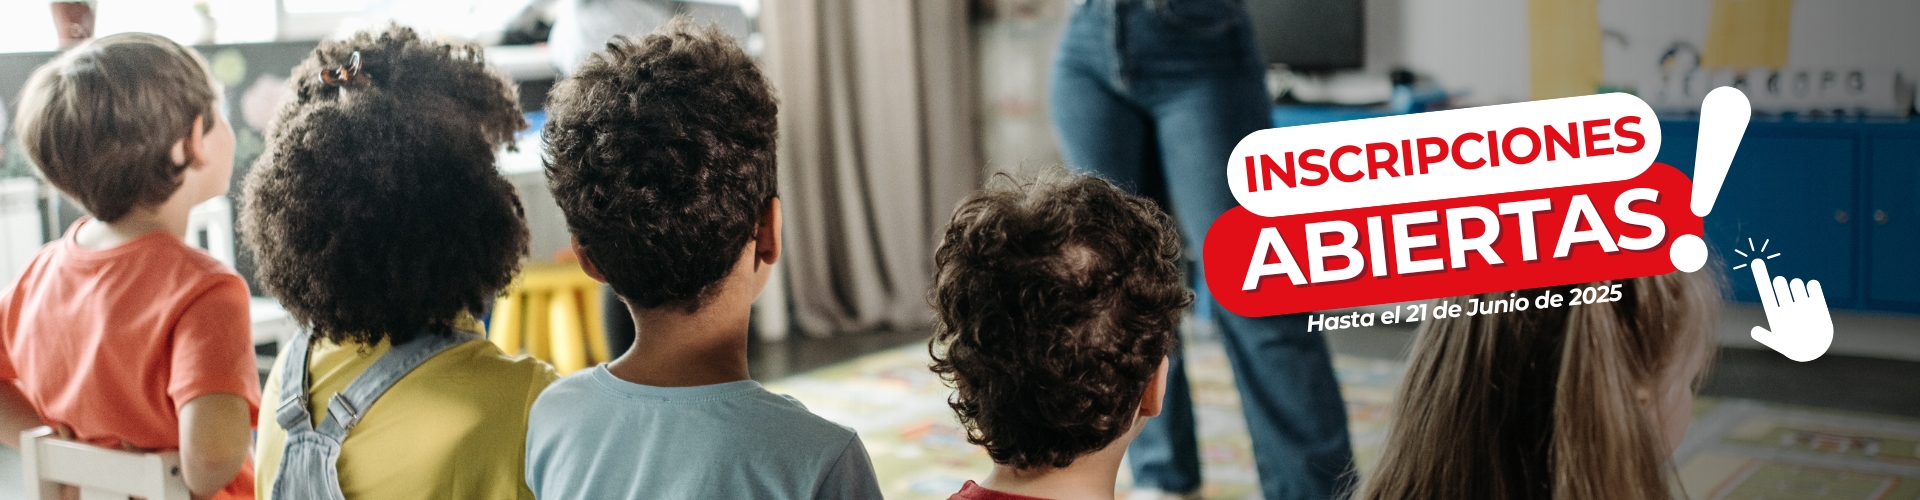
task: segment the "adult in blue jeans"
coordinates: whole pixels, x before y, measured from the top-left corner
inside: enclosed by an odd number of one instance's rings
[[[1068,163],[1159,199],[1177,219],[1191,256],[1198,256],[1207,229],[1218,216],[1236,205],[1225,179],[1225,168],[1233,147],[1248,133],[1270,127],[1269,103],[1263,82],[1264,70],[1243,5],[1239,0],[1075,0],[1054,65],[1050,91],[1051,113]],[[1344,492],[1352,478],[1352,460],[1346,413],[1324,336],[1306,331],[1304,315],[1248,318],[1229,312],[1208,300],[1223,337],[1247,419],[1262,492],[1267,499],[1324,499]],[[1202,486],[1193,409],[1182,355],[1174,352],[1163,414],[1149,422],[1128,450],[1136,487],[1183,495]]]

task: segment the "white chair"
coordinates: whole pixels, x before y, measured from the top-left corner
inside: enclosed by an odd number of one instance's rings
[[[34,177],[0,179],[0,283],[10,283],[38,252],[45,240],[43,229],[43,216],[40,205],[43,198],[40,184]]]
[[[225,196],[217,196],[190,208],[186,241],[190,246],[205,250],[216,259],[231,268],[236,265],[234,240],[233,217],[231,204]]]
[[[70,485],[80,489],[80,500],[125,500],[132,496],[153,500],[190,500],[190,494],[182,476],[177,452],[139,453],[108,449],[61,439],[54,436],[51,428],[43,426],[21,432],[21,458],[26,495],[29,500],[59,500],[61,485]]]

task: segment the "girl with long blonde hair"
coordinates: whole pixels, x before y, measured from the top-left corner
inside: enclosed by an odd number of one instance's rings
[[[1582,304],[1520,310],[1428,320],[1415,341],[1381,460],[1355,498],[1366,500],[1433,499],[1651,499],[1671,497],[1667,479],[1669,457],[1685,434],[1696,389],[1716,350],[1712,332],[1723,298],[1719,275],[1706,271],[1454,298],[1454,303],[1526,300],[1548,294],[1585,299]]]

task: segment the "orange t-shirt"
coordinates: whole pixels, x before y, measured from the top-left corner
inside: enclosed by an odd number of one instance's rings
[[[0,380],[17,384],[46,423],[68,425],[80,440],[115,448],[123,441],[143,449],[178,449],[180,409],[195,397],[213,393],[234,393],[249,401],[249,421],[257,421],[260,387],[250,333],[249,294],[244,282],[235,272],[205,253],[164,232],[151,233],[111,248],[95,250],[81,247],[74,238],[86,218],[69,228],[65,237],[42,248],[12,285],[0,291]],[[249,465],[215,498],[253,498],[252,471]]]

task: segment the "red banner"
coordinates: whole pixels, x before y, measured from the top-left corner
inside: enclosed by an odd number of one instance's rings
[[[1231,312],[1254,317],[1662,274],[1677,270],[1667,245],[1683,233],[1702,237],[1702,221],[1689,210],[1693,182],[1669,165],[1654,163],[1648,170],[1629,180],[1264,218],[1238,206],[1217,219],[1208,231],[1203,254],[1209,291]]]

